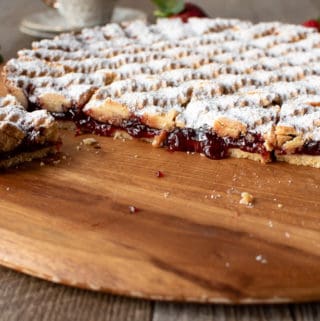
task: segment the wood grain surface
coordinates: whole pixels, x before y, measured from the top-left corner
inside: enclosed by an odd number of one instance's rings
[[[0,321],[29,320],[77,320],[106,320],[113,321],[140,320],[161,321],[228,320],[232,321],[239,320],[291,320],[318,321],[320,317],[320,304],[315,303],[309,304],[273,305],[263,306],[259,305],[241,306],[179,304],[132,299],[58,285],[21,274],[5,268],[0,268],[0,303]],[[282,1],[272,0],[268,1],[256,0],[218,0],[214,1],[200,0],[196,2],[205,7],[212,16],[228,16],[239,17],[256,21],[267,20],[280,20],[298,23],[310,17],[319,16],[320,6],[317,0],[286,0]],[[44,8],[39,0],[12,0],[8,2],[0,2],[0,14],[2,25],[0,32],[1,51],[8,60],[18,49],[28,46],[33,38],[19,34],[18,25],[21,18],[29,13],[38,11]],[[149,1],[143,0],[120,0],[120,5],[134,6],[148,11],[151,17],[152,7]]]
[[[0,268],[1,281],[0,294],[0,301],[1,321],[32,321],[36,320],[47,321],[86,321],[90,320],[103,321],[227,321],[318,321],[320,317],[320,304],[300,304],[262,305],[244,305],[240,306],[220,305],[205,305],[185,303],[170,303],[135,299],[67,287],[47,282],[18,273],[4,268]]]
[[[201,156],[156,149],[140,141],[123,141],[97,136],[100,149],[82,144],[85,136],[75,136],[73,131],[61,131],[64,144],[58,161],[41,167],[39,161],[1,173],[0,192],[0,263],[26,273],[56,282],[79,287],[151,299],[235,303],[303,301],[320,299],[320,276],[319,272],[320,254],[320,203],[319,199],[320,173],[318,169],[299,167],[279,163],[266,165],[247,160],[232,159],[213,161]],[[255,196],[253,207],[239,204],[240,194],[245,191]],[[157,177],[157,171],[161,171],[165,177]],[[138,210],[130,214],[130,206]]]

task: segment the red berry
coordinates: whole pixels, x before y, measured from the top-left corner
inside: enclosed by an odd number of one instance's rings
[[[208,17],[208,15],[198,6],[194,4],[186,2],[185,5],[184,10],[178,14],[172,15],[169,17],[176,18],[180,18],[183,22],[187,22],[189,18],[194,17]]]
[[[129,207],[128,205],[129,213],[132,214],[133,214],[139,211],[139,209],[134,206],[130,205]]]
[[[309,20],[303,23],[303,26],[318,29],[316,30],[320,31],[320,21],[313,19],[311,20]]]
[[[157,171],[156,174],[157,177],[159,178],[164,177],[164,173],[161,171]]]

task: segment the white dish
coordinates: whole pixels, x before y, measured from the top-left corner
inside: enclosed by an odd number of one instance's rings
[[[65,18],[62,17],[56,10],[52,9],[47,10],[42,12],[32,14],[24,18],[21,22],[20,27],[20,31],[26,34],[37,37],[46,38],[51,38],[60,33],[64,32],[68,32],[77,31],[85,27],[90,27],[90,25],[84,25],[79,28],[75,28],[69,25],[68,24]],[[116,22],[138,20],[136,19],[146,20],[147,18],[146,14],[142,11],[136,9],[123,7],[115,7],[111,20],[111,22]]]
[[[55,37],[58,33],[53,32],[55,33],[44,31],[42,31],[31,29],[27,27],[20,25],[20,28],[19,28],[22,33],[35,37],[40,38],[51,38]]]

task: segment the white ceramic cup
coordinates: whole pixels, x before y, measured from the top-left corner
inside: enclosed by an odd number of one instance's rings
[[[113,10],[116,0],[43,0],[46,4],[58,10],[58,11],[67,21],[71,25],[77,27],[98,25],[103,24],[109,21],[112,15]]]

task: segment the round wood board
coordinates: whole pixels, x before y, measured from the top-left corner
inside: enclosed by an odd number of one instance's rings
[[[96,137],[102,149],[80,144],[85,136],[75,137],[73,132],[62,131],[63,143],[61,161],[41,166],[39,161],[2,172],[0,178],[0,263],[13,269],[52,281],[78,287],[152,299],[235,303],[303,301],[320,299],[320,170],[283,164],[264,165],[248,160],[232,159],[213,161],[201,156],[156,149],[140,141],[121,141],[110,138]],[[239,204],[241,192],[250,192],[254,197],[254,207]],[[130,213],[129,206],[137,207],[136,213]],[[157,178],[156,171],[161,171],[165,176]]]
[[[320,298],[320,207],[319,196],[320,170],[280,164],[261,165],[252,161],[233,159],[213,161],[200,156],[169,152],[138,141],[115,141],[111,138],[97,137],[102,149],[80,144],[85,136],[75,137],[73,133],[63,132],[63,152],[67,156],[61,158],[60,163],[41,166],[39,161],[1,173],[0,188],[0,260],[2,264],[23,272],[56,282],[91,289],[155,299],[224,302],[269,302],[314,300]],[[251,193],[255,199],[253,208],[238,204],[243,191]],[[130,213],[129,205],[139,209],[134,213]],[[164,177],[156,177],[157,170],[163,171]]]

